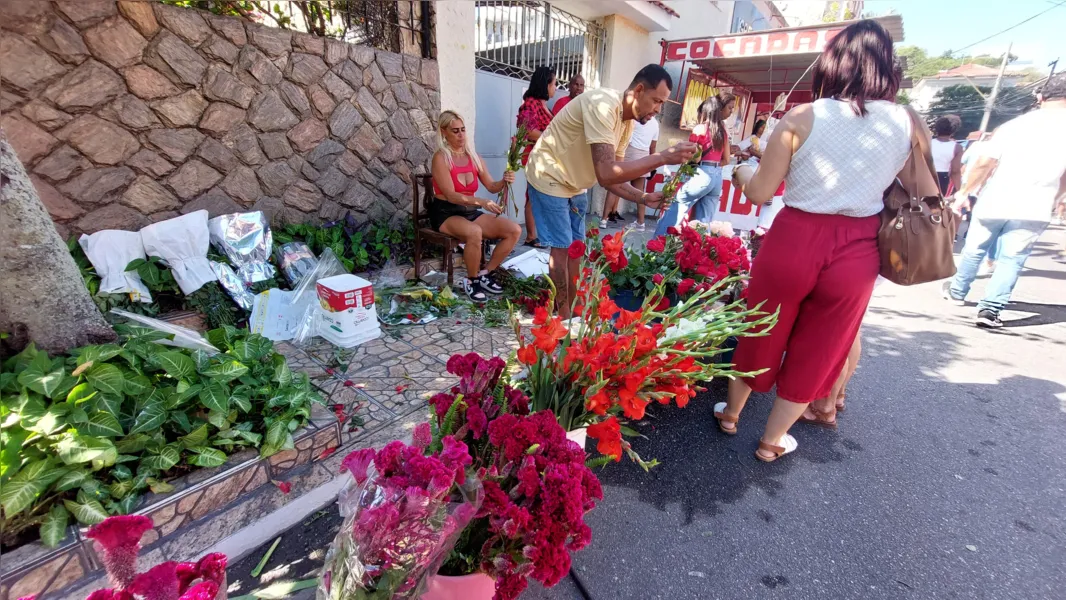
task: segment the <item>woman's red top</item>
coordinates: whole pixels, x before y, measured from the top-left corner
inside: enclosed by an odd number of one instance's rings
[[[711,149],[713,142],[711,136],[706,132],[699,134],[694,133],[690,134],[689,141],[698,144],[701,148],[702,152],[701,161],[720,161],[723,156],[723,149],[725,145],[729,143],[729,139],[728,130],[723,129],[724,138],[723,145],[715,149]]]
[[[478,171],[473,160],[468,156],[468,163],[464,166],[459,166],[453,162],[450,173],[455,192],[459,193],[466,196],[471,196],[477,192],[479,186]],[[468,184],[461,183],[458,176],[462,173],[470,173],[474,176],[472,182]],[[433,185],[435,193],[440,196],[443,193],[434,179]]]
[[[531,97],[525,100],[519,109],[517,117],[517,126],[520,127],[524,125],[527,130],[536,130],[542,132],[545,130],[552,120],[552,115],[548,110],[542,100]],[[523,153],[522,162],[523,166],[527,164],[529,156],[535,143],[531,141],[527,145]]]

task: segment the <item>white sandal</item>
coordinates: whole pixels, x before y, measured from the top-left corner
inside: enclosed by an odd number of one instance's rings
[[[796,439],[787,433],[781,439],[781,446],[770,444],[764,441],[760,440],[759,445],[759,450],[772,453],[774,457],[768,458],[760,454],[757,450],[754,456],[761,461],[769,463],[774,461],[782,456],[795,451],[798,447],[798,443]]]

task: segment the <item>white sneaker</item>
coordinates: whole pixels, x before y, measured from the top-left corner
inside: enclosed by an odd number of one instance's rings
[[[599,222],[599,228],[602,229],[606,229],[608,226],[608,221],[605,219],[601,219]]]
[[[638,231],[642,232],[646,230],[646,224],[644,223],[638,223],[636,226],[636,231]]]

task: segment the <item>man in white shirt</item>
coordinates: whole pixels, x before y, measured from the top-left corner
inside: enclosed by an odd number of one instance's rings
[[[962,188],[956,195],[953,207],[957,212],[969,204],[969,196],[981,189],[980,200],[973,206],[972,221],[956,276],[944,288],[945,297],[957,303],[964,301],[982,260],[992,247],[997,249],[996,264],[983,299],[978,303],[977,326],[987,328],[997,328],[1003,326],[998,314],[1007,305],[1022,268],[1035,243],[1049,223],[1055,203],[1066,196],[1066,152],[1062,149],[1066,134],[1066,73],[1060,73],[1048,81],[1041,94],[1039,109],[1016,118],[998,128],[994,137],[985,143]]]
[[[659,134],[659,124],[657,118],[651,118],[646,124],[642,124],[638,121],[634,125],[629,144],[624,157],[625,162],[635,161],[655,153]],[[606,228],[610,222],[623,220],[617,212],[619,197],[609,192],[604,205],[600,224],[600,228]],[[637,204],[637,230],[642,232],[645,228],[645,216],[646,206],[642,204]],[[632,181],[631,186],[644,191],[646,178],[642,177]]]

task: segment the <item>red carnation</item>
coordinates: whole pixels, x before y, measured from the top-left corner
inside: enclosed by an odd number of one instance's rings
[[[584,256],[587,248],[585,243],[580,240],[574,240],[568,248],[568,255],[570,259],[576,260]]]
[[[685,278],[678,284],[677,291],[679,295],[684,295],[688,293],[694,287],[696,283],[694,279],[690,278]]]

